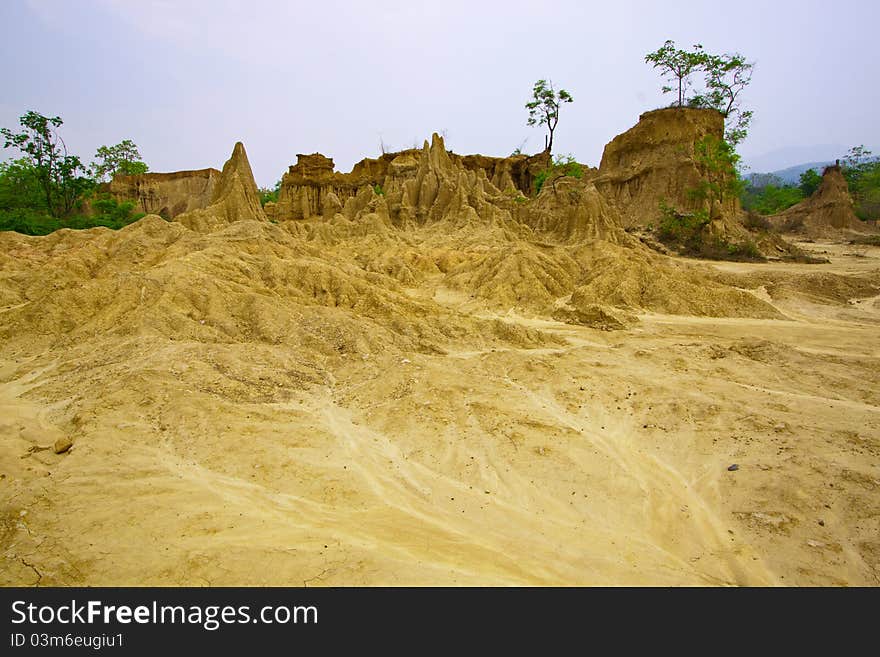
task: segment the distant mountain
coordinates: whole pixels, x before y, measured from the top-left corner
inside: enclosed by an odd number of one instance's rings
[[[769,185],[779,186],[786,185],[799,185],[801,173],[802,174],[809,169],[814,169],[817,173],[821,175],[825,167],[835,163],[831,161],[815,161],[796,165],[767,173],[750,173],[746,177],[752,187],[763,187]]]
[[[801,174],[810,169],[814,169],[817,173],[821,175],[825,167],[835,163],[832,161],[819,161],[800,164],[772,172],[773,175],[776,176],[788,184],[798,184]]]
[[[750,171],[759,172],[771,172],[781,170],[800,162],[809,163],[832,161],[843,156],[848,151],[848,147],[838,144],[824,144],[820,145],[805,145],[791,146],[760,154],[752,153],[745,148],[742,153],[743,163],[747,165]]]

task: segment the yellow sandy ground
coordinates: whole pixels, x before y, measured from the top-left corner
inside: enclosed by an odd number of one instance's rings
[[[198,366],[179,346],[162,341],[147,349],[96,341],[80,348],[107,352],[108,365],[137,363],[138,378],[77,379],[76,362],[54,355],[0,360],[0,510],[0,584],[17,585],[877,585],[880,581],[880,311],[877,299],[832,305],[797,295],[773,302],[790,320],[641,315],[640,323],[626,331],[606,332],[508,313],[503,318],[562,337],[567,342],[536,349],[490,347],[439,354],[348,354],[332,367],[332,380],[296,389],[281,403],[273,395],[225,399],[189,385],[187,372]],[[856,273],[880,267],[880,248],[806,244],[829,253],[831,265],[716,264],[722,272]],[[87,427],[68,454],[57,455],[47,447],[70,430],[57,420],[94,392],[101,385],[102,406],[72,420]],[[493,314],[457,292],[423,286],[408,292],[481,317]],[[254,361],[255,379],[275,380]],[[52,395],[39,386],[53,380]]]

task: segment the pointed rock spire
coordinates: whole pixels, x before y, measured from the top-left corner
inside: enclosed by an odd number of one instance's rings
[[[259,200],[259,194],[244,146],[241,142],[237,142],[230,157],[224,165],[214,190],[211,204],[206,208],[182,214],[176,219],[193,230],[208,232],[220,226],[237,221],[268,221]]]

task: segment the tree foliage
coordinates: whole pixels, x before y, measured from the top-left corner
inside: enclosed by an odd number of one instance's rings
[[[676,48],[674,41],[668,40],[659,49],[645,56],[645,62],[652,64],[653,69],[660,68],[661,76],[667,78],[674,86],[665,85],[661,88],[663,93],[669,93],[677,90],[677,104],[680,108],[685,103],[687,92],[691,85],[690,76],[702,67],[706,56],[701,44],[695,44],[693,52]]]
[[[88,170],[77,155],[71,155],[57,130],[64,124],[60,117],[50,117],[31,111],[20,117],[20,130],[1,128],[0,133],[4,138],[4,147],[18,150],[23,157],[0,163],[0,230],[12,230],[33,235],[42,235],[61,228],[87,228],[97,226],[120,228],[144,215],[134,213],[134,202],[119,202],[106,195],[96,195],[97,180],[89,174],[122,172],[131,173],[146,171],[146,165],[138,160],[140,156],[134,143],[127,140],[113,147],[102,147],[98,151],[98,160]],[[83,209],[90,206],[91,210],[84,216]]]
[[[753,111],[742,109],[740,95],[751,80],[754,64],[747,62],[744,56],[738,53],[717,55],[706,54],[701,65],[704,75],[705,90],[694,98],[693,104],[718,109],[725,118],[727,126],[724,139],[734,146],[744,140],[753,115]]]
[[[741,196],[742,207],[748,211],[752,211],[764,216],[776,214],[790,207],[803,200],[804,196],[800,188],[789,185],[779,185],[769,184],[761,187],[749,187],[744,190]]]
[[[754,112],[741,108],[741,94],[751,81],[754,64],[749,62],[739,53],[717,55],[706,52],[701,44],[695,44],[692,51],[676,48],[674,41],[668,39],[661,48],[645,56],[645,61],[661,71],[661,75],[675,86],[663,85],[662,93],[677,92],[676,106],[709,107],[719,110],[725,118],[726,127],[725,140],[734,147],[745,138]],[[699,73],[703,73],[703,87],[688,98],[688,92],[694,85],[691,77]]]
[[[56,130],[64,123],[60,117],[47,117],[32,110],[20,117],[20,124],[23,129],[18,132],[5,128],[0,129],[0,133],[5,139],[4,148],[17,148],[29,162],[38,181],[46,202],[46,207],[53,216],[66,216],[70,214],[80,196],[94,186],[94,182],[85,175],[86,169],[78,156],[70,155],[64,142]]]
[[[46,199],[39,178],[35,169],[28,158],[0,162],[0,210],[6,211],[21,209],[45,213],[48,209],[46,205]]]
[[[707,135],[695,143],[694,159],[702,175],[701,179],[696,188],[690,190],[690,195],[706,204],[706,210],[710,215],[715,204],[723,205],[725,201],[740,194],[744,186],[738,172],[740,157],[729,142],[712,135]]]
[[[874,157],[871,151],[866,149],[863,144],[850,149],[841,162],[842,172],[846,180],[855,205],[855,212],[862,219],[880,219],[880,158]]]
[[[260,196],[260,200],[261,206],[265,206],[269,202],[277,202],[279,196],[281,184],[281,180],[278,180],[273,188],[263,187],[258,188],[258,192]]]
[[[545,149],[548,153],[552,151],[554,133],[558,123],[560,109],[563,104],[573,102],[573,98],[566,90],[562,89],[555,91],[552,81],[541,79],[534,84],[532,100],[524,105],[528,111],[527,126],[546,125],[550,136],[545,137]]]
[[[117,175],[136,175],[148,172],[148,167],[141,159],[138,147],[133,141],[127,139],[113,146],[102,146],[98,148],[91,169],[93,174],[97,180],[104,181],[107,177],[111,179]]]
[[[811,196],[818,188],[821,183],[822,177],[815,169],[809,168],[800,175],[799,182],[799,189],[804,198]]]

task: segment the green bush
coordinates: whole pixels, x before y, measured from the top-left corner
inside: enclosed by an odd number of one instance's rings
[[[100,198],[93,201],[92,206],[98,212],[92,217],[86,217],[76,218],[83,220],[84,223],[93,222],[93,225],[100,225],[112,228],[120,228],[144,216],[144,213],[133,213],[135,203],[131,201],[118,202],[115,198]]]
[[[660,216],[657,232],[658,239],[686,254],[714,260],[736,260],[763,261],[764,258],[753,241],[747,241],[736,244],[717,239],[707,239],[703,233],[703,229],[710,221],[707,211],[699,211],[692,213],[680,213],[661,200],[660,207]]]
[[[657,234],[661,241],[681,246],[692,251],[698,250],[701,242],[701,232],[703,227],[709,223],[708,211],[702,210],[691,213],[681,213],[661,200]]]
[[[803,193],[799,187],[789,186],[778,187],[770,184],[760,188],[750,187],[745,190],[741,197],[741,202],[744,209],[757,212],[762,215],[770,215],[778,213],[790,207],[804,199]]]
[[[535,195],[539,194],[546,181],[552,177],[560,177],[567,176],[579,179],[583,178],[583,168],[570,153],[569,155],[560,155],[550,162],[549,167],[538,172],[534,179]]]
[[[799,180],[799,188],[803,197],[806,198],[812,195],[817,190],[821,183],[823,177],[814,169],[810,168],[801,174]]]
[[[385,193],[383,189],[380,184],[374,184],[373,189],[374,193],[379,196],[383,196],[386,194]]]
[[[143,217],[144,213],[133,213],[134,203],[129,201],[120,203],[111,198],[102,198],[91,201],[96,213],[90,216],[77,215],[62,219],[55,218],[42,211],[25,208],[0,209],[0,231],[14,231],[29,235],[45,235],[62,228],[85,229],[101,226],[113,229],[119,229]]]
[[[702,258],[716,260],[757,261],[764,261],[765,259],[758,249],[755,243],[751,241],[747,241],[742,243],[732,243],[721,240],[710,240],[700,244],[693,254]]]
[[[261,206],[265,206],[269,202],[277,203],[279,197],[281,184],[281,180],[278,180],[273,188],[262,187],[258,188]]]
[[[0,209],[0,231],[13,231],[28,235],[46,235],[61,227],[58,220],[48,215],[44,212],[27,208],[12,208],[10,209]]]
[[[537,173],[534,179],[535,193],[537,195],[539,194],[544,184],[551,173],[551,169],[546,169]]]

